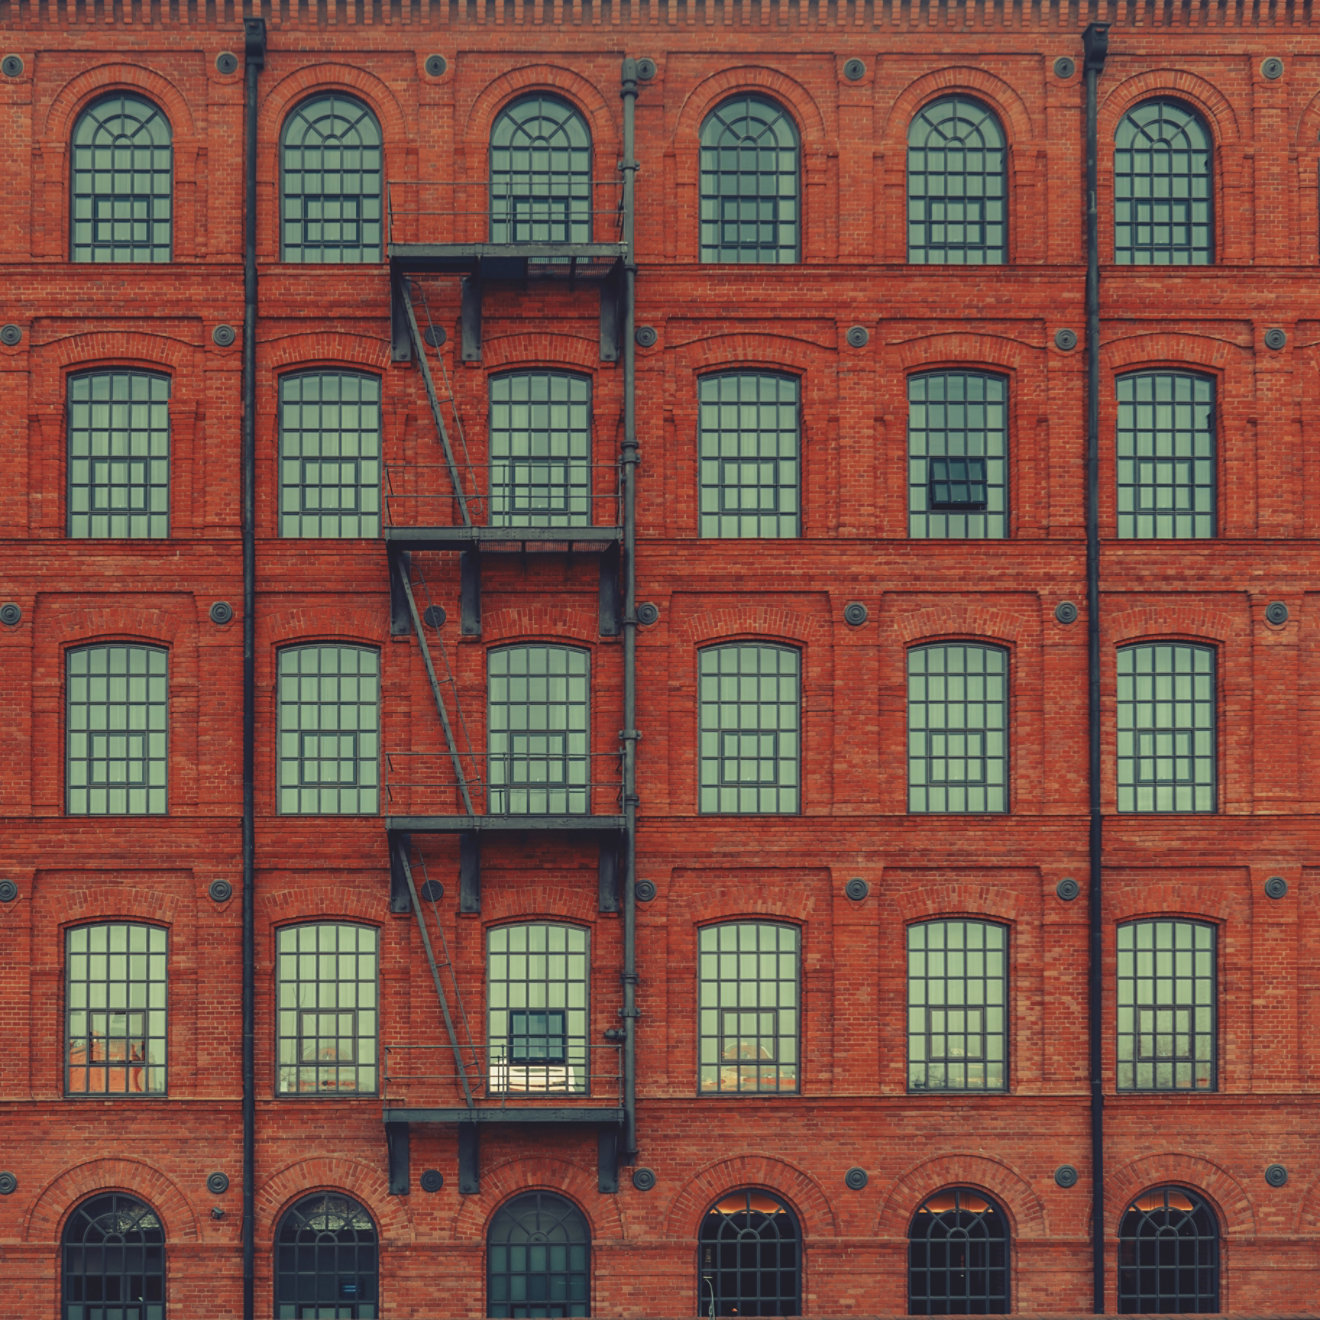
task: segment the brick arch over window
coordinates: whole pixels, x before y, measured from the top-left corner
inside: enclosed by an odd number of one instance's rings
[[[59,367],[76,370],[117,369],[123,364],[171,373],[188,369],[195,364],[196,345],[183,337],[129,330],[122,333],[99,332],[70,335],[55,341],[49,346],[54,350]]]
[[[906,1239],[913,1214],[932,1193],[946,1187],[967,1187],[982,1191],[993,1198],[1008,1216],[1011,1236],[1046,1237],[1049,1230],[1045,1204],[1034,1190],[1028,1177],[1004,1162],[980,1155],[954,1153],[930,1158],[912,1165],[894,1180],[877,1220],[875,1235],[883,1239]]]
[[[120,91],[141,95],[157,104],[170,123],[176,146],[180,139],[193,137],[197,131],[188,100],[172,80],[146,65],[125,62],[117,64],[103,64],[79,74],[63,86],[51,100],[42,130],[43,138],[69,141],[76,119],[89,104],[104,94]]]
[[[453,1238],[463,1242],[484,1242],[492,1219],[507,1200],[521,1192],[537,1190],[550,1192],[571,1201],[587,1219],[592,1241],[623,1241],[624,1229],[616,1196],[599,1193],[595,1164],[588,1168],[549,1155],[536,1155],[483,1164],[480,1193],[463,1197],[453,1221]]]
[[[1038,622],[1021,614],[978,602],[952,602],[936,606],[901,612],[892,617],[891,628],[905,648],[948,641],[998,646],[1009,650],[1011,659],[1023,640],[1023,633]]]
[[[302,102],[319,93],[344,93],[361,100],[374,114],[380,126],[387,159],[391,151],[401,151],[416,132],[415,112],[398,99],[393,88],[361,67],[331,63],[316,63],[296,70],[264,90],[259,111],[259,121],[262,126],[261,161],[259,179],[272,180],[278,173],[278,146],[288,115]]]
[[[920,922],[949,918],[987,921],[1016,928],[1028,922],[1038,911],[1038,901],[1021,890],[996,881],[978,880],[975,875],[965,876],[957,866],[951,866],[917,884],[905,883],[892,887],[886,879],[886,903],[895,922],[903,927]],[[901,867],[905,880],[915,872],[913,867]]]
[[[685,616],[674,629],[676,640],[683,640],[700,647],[740,642],[751,642],[787,645],[802,648],[818,645],[830,637],[830,628],[827,621],[778,606],[749,603],[699,611]]]
[[[595,641],[599,636],[598,613],[588,606],[530,603],[486,611],[482,614],[482,635],[488,649],[495,646],[523,642],[539,642],[572,647],[586,651],[594,657],[601,653]]]
[[[696,1236],[702,1217],[713,1204],[726,1194],[745,1188],[762,1188],[773,1193],[793,1211],[801,1227],[804,1246],[814,1238],[827,1238],[837,1235],[838,1224],[831,1204],[817,1182],[801,1168],[785,1160],[760,1154],[733,1156],[708,1165],[690,1178],[674,1198],[667,1215],[664,1236],[673,1240],[690,1241]]]
[[[303,1197],[316,1192],[343,1192],[359,1202],[376,1223],[381,1246],[405,1247],[413,1245],[414,1233],[405,1198],[390,1196],[386,1178],[377,1170],[340,1156],[303,1159],[286,1166],[257,1187],[255,1198],[255,1237],[258,1242],[272,1242],[286,1211]]]
[[[1166,1184],[1187,1187],[1203,1198],[1214,1213],[1224,1237],[1250,1237],[1256,1233],[1256,1212],[1251,1198],[1244,1187],[1224,1168],[1200,1156],[1178,1151],[1170,1151],[1143,1156],[1123,1166],[1106,1170],[1105,1207],[1105,1232],[1107,1237],[1116,1239],[1119,1221],[1132,1200],[1143,1192]]]
[[[1145,368],[1168,369],[1214,373],[1222,372],[1232,364],[1247,364],[1253,359],[1251,347],[1221,337],[1180,332],[1175,334],[1139,332],[1115,337],[1101,346],[1102,368],[1117,373]]]
[[[800,375],[815,366],[823,366],[833,346],[816,342],[806,337],[774,333],[762,335],[732,334],[715,334],[674,347],[692,362],[693,369],[700,374],[724,370],[751,370]]]
[[[60,1240],[65,1221],[75,1208],[90,1195],[102,1192],[122,1192],[144,1201],[158,1214],[169,1242],[197,1241],[200,1237],[198,1215],[175,1183],[159,1170],[145,1163],[126,1158],[92,1160],[57,1175],[38,1195],[22,1225],[22,1240],[47,1246]]]
[[[599,338],[571,333],[567,328],[563,334],[538,333],[523,331],[483,336],[482,367],[488,375],[503,371],[525,369],[535,371],[571,371],[595,377],[600,371]]]
[[[1014,336],[956,332],[952,333],[925,335],[907,340],[896,346],[896,367],[904,374],[929,370],[989,370],[1010,376],[1037,363],[1045,339],[1037,341]]]
[[[466,123],[463,147],[467,165],[466,178],[485,183],[491,132],[497,116],[519,97],[529,93],[543,92],[560,97],[581,115],[591,136],[592,176],[598,181],[614,178],[621,131],[614,103],[607,100],[597,85],[570,68],[551,64],[534,64],[510,70],[485,86],[464,106],[455,106],[456,122]]]
[[[293,334],[276,338],[265,347],[263,368],[272,375],[278,375],[290,370],[309,370],[346,368],[384,373],[390,365],[388,338],[377,339],[355,334],[323,332],[312,334]]]

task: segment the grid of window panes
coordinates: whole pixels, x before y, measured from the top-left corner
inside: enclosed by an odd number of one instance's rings
[[[1216,1313],[1220,1310],[1219,1289],[1220,1243],[1216,1216],[1200,1196],[1182,1187],[1165,1186],[1143,1193],[1128,1206],[1119,1225],[1118,1312],[1122,1314],[1159,1313]]]
[[[1006,1216],[994,1201],[969,1188],[950,1188],[930,1196],[918,1209],[909,1227],[908,1270],[908,1312],[913,1315],[972,1315],[1009,1313],[1009,1231]]]
[[[166,652],[163,648],[123,644],[104,644],[71,649],[66,658],[66,809],[69,814],[155,814],[167,811],[168,678]]]
[[[1141,372],[1117,378],[1116,472],[1118,537],[1127,538],[1213,537],[1216,531],[1215,382],[1209,377],[1177,372]]]
[[[1213,1090],[1216,1086],[1216,930],[1207,923],[1155,918],[1121,925],[1117,929],[1116,1050],[1117,1087],[1122,1090]]]
[[[283,648],[278,655],[278,811],[287,814],[342,814],[375,813],[379,808],[379,653],[373,648],[328,644],[316,644]]]
[[[974,920],[939,920],[909,925],[907,933],[908,992],[908,1090],[993,1091],[1006,1089],[1007,930],[1001,925]]]
[[[1212,201],[1212,142],[1205,123],[1197,113],[1177,101],[1153,100],[1141,103],[1122,117],[1116,132],[1114,166],[1115,261],[1119,264],[1152,265],[1209,264],[1213,258]]]
[[[1161,641],[1124,647],[1117,652],[1117,810],[1124,812],[1213,812],[1216,808],[1216,672],[1214,647]]]
[[[589,702],[589,655],[584,649],[544,644],[522,644],[492,649],[488,655],[488,811],[497,814],[576,814],[590,811]]]
[[[704,927],[699,933],[699,1084],[700,1092],[790,1092],[798,1090],[799,986],[799,932],[796,927],[767,923],[739,922]]]
[[[780,105],[758,95],[739,95],[722,102],[704,121],[700,135],[700,261],[708,263],[793,263],[799,260],[799,141],[796,127]]]
[[[589,377],[558,372],[520,372],[493,376],[490,381],[490,525],[507,527],[582,526],[591,524],[591,393]]]
[[[795,1215],[776,1195],[756,1188],[744,1188],[722,1197],[703,1217],[699,1232],[698,1314],[704,1316],[797,1316],[801,1306],[801,1234]]]
[[[162,1094],[166,1091],[167,1031],[167,931],[161,928],[137,923],[104,923],[72,927],[66,933],[66,1090],[67,1094],[125,1095]]]
[[[909,536],[916,538],[994,538],[1007,536],[1007,381],[1001,376],[980,372],[956,371],[915,374],[908,379]]]
[[[144,97],[117,91],[93,102],[79,117],[72,134],[70,255],[73,262],[169,262],[172,248],[172,137],[169,123],[158,108]]]
[[[590,1090],[591,1057],[588,1048],[588,932],[583,928],[553,923],[529,923],[489,928],[487,935],[487,1029],[489,1088],[496,1092],[586,1092]]]
[[[914,812],[999,812],[1007,810],[1008,758],[1007,652],[998,647],[961,643],[943,643],[912,648],[908,655],[909,811]]]
[[[350,538],[378,536],[380,523],[381,451],[380,378],[357,373],[317,372],[284,376],[280,383],[280,536]]]
[[[776,374],[739,372],[705,376],[698,382],[699,434],[700,529],[702,537],[797,537],[800,529],[799,461],[799,383],[795,378]]]
[[[378,1073],[378,931],[372,927],[343,923],[313,923],[280,928],[276,938],[278,1092],[282,1094],[314,1095],[376,1092]]]
[[[164,1231],[158,1216],[142,1201],[120,1192],[94,1196],[73,1210],[62,1234],[62,1320],[165,1320],[166,1277]]]
[[[908,262],[936,264],[1001,264],[1006,261],[1007,196],[1005,139],[998,118],[981,102],[962,96],[948,96],[929,103],[914,118],[909,128],[907,158]]]
[[[568,101],[546,93],[535,93],[515,100],[497,116],[492,127],[490,151],[490,236],[493,243],[589,243],[592,236],[591,138],[584,118]]]
[[[378,1316],[378,1234],[369,1213],[356,1201],[339,1193],[320,1192],[300,1199],[282,1218],[277,1232],[274,1260],[275,1317],[279,1320],[372,1320]]]
[[[299,263],[376,263],[382,259],[382,142],[380,129],[371,111],[360,100],[340,93],[327,93],[306,100],[286,118],[281,143],[281,260]]]
[[[584,1317],[590,1314],[590,1232],[583,1214],[568,1200],[547,1191],[534,1191],[517,1196],[500,1208],[492,1219],[487,1241],[487,1306],[485,1314],[491,1317]]]
[[[714,813],[791,813],[799,810],[800,655],[794,648],[766,644],[738,643],[704,648],[699,654],[699,753],[700,811]]]

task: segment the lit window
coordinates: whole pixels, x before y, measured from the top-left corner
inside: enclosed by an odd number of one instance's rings
[[[799,653],[792,648],[765,644],[741,643],[708,647],[700,652],[700,811],[705,812],[748,813],[796,813],[799,805]]]
[[[166,1092],[167,1002],[167,933],[163,928],[133,923],[107,923],[72,927],[66,933],[66,1094],[127,1096]]]
[[[959,371],[923,373],[908,379],[909,535],[915,538],[994,538],[1007,536],[1007,381],[1002,377],[981,372]]]
[[[127,92],[116,92],[93,101],[79,116],[72,135],[71,225],[70,251],[73,262],[169,262],[172,248],[172,142],[170,126],[158,108],[145,98]]]
[[[382,142],[380,129],[372,112],[360,100],[341,93],[320,94],[301,103],[286,119],[281,140],[281,260],[297,263],[368,263],[382,260]]]
[[[796,537],[799,533],[799,388],[797,379],[777,374],[737,372],[706,376],[699,381],[699,468],[701,531],[702,537]]]
[[[764,97],[748,94],[728,98],[707,116],[700,133],[700,260],[707,263],[796,263],[799,259],[799,142],[797,129],[782,107]]]
[[[375,1093],[377,1086],[378,991],[377,978],[378,931],[371,927],[348,924],[320,923],[282,927],[277,933],[277,1040],[280,1094],[310,1094]]]
[[[587,1092],[590,1088],[591,1061],[588,1051],[589,960],[587,930],[548,922],[492,927],[487,933],[487,984],[489,1083],[491,1092]]]
[[[580,526],[591,523],[591,394],[589,377],[555,372],[517,372],[490,378],[490,524],[503,527]]]
[[[341,1193],[319,1192],[300,1199],[282,1217],[276,1235],[274,1291],[276,1320],[310,1320],[314,1317],[338,1320],[374,1320],[378,1315],[378,1235],[369,1213],[356,1201]]]
[[[1199,114],[1175,100],[1152,100],[1141,103],[1123,117],[1116,132],[1114,162],[1115,262],[1124,265],[1208,265],[1213,259],[1212,210],[1212,143],[1207,127]]]
[[[317,644],[282,648],[278,658],[278,811],[287,814],[361,814],[377,812],[379,795],[379,654],[375,649],[357,646]]]
[[[1117,381],[1116,457],[1118,536],[1122,538],[1169,538],[1214,537],[1216,529],[1215,424],[1215,386],[1210,377],[1174,372],[1143,372],[1120,376]]]
[[[908,262],[916,264],[1003,264],[1006,260],[1006,154],[1004,134],[997,118],[983,103],[964,96],[948,96],[927,104],[913,120],[909,130],[907,158]]]
[[[144,1202],[121,1192],[93,1196],[78,1206],[70,1216],[62,1235],[62,1320],[165,1320],[166,1274],[165,1235],[159,1218]]]
[[[972,920],[939,920],[909,925],[907,933],[908,987],[908,1090],[996,1091],[1006,1089],[1007,930],[1001,925]]]
[[[381,440],[380,382],[377,377],[353,373],[319,372],[285,376],[280,383],[280,536],[288,537],[354,538],[378,536],[380,520]]]
[[[724,923],[703,928],[699,935],[699,1009],[700,1091],[704,1092],[790,1092],[798,1090],[799,988],[799,930],[775,923]]]
[[[546,93],[536,93],[517,99],[498,114],[492,127],[490,151],[491,197],[491,242],[506,244],[547,243],[589,243],[592,236],[591,137],[584,118],[568,101]]]
[[[1120,1314],[1161,1313],[1215,1313],[1219,1311],[1219,1227],[1214,1213],[1199,1195],[1181,1187],[1163,1186],[1141,1194],[1128,1206],[1119,1224],[1118,1310]]]
[[[908,654],[909,811],[914,812],[999,812],[1007,810],[1008,722],[1007,686],[1008,658],[1003,648],[967,643],[943,643],[912,648]]]
[[[131,371],[105,371],[73,376],[68,380],[68,535],[79,538],[169,536],[169,484],[170,450],[169,409],[170,382],[167,376]]]
[[[492,1219],[487,1240],[487,1315],[491,1317],[587,1317],[590,1313],[590,1230],[582,1213],[567,1199],[546,1191],[533,1191],[517,1196],[500,1207]]]
[[[104,644],[71,649],[66,656],[66,811],[72,815],[131,815],[164,813],[167,809],[168,680],[166,651],[162,648],[124,644]]]
[[[1117,655],[1117,809],[1122,812],[1213,812],[1216,808],[1215,648],[1183,643],[1146,643],[1120,648]]]
[[[699,1235],[698,1315],[706,1316],[795,1316],[800,1314],[802,1242],[797,1217],[779,1197],[758,1188],[745,1188],[725,1195],[708,1210],[702,1220]]]
[[[1120,925],[1117,932],[1117,1088],[1124,1090],[1214,1090],[1216,1085],[1215,1014],[1216,980],[1216,930],[1207,923],[1157,918]]]
[[[574,814],[590,811],[589,754],[589,655],[584,649],[544,644],[519,645],[491,649],[488,656],[488,726],[489,812],[497,814]]]
[[[931,1196],[918,1209],[909,1227],[909,1314],[941,1316],[1009,1313],[1009,1230],[1006,1216],[998,1204],[970,1188],[951,1188]]]

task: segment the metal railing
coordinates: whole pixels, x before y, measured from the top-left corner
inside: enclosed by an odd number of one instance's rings
[[[507,1040],[493,1041],[463,1050],[463,1067],[475,1108],[541,1106],[556,1107],[581,1103],[584,1107],[622,1104],[621,1045],[613,1043],[589,1044],[583,1039],[568,1039],[560,1062],[515,1057]],[[386,1045],[384,1092],[387,1108],[457,1107],[466,1103],[459,1072],[449,1045]]]
[[[523,817],[616,815],[621,811],[621,754],[578,752],[518,746],[494,755],[461,752],[457,758],[474,814]],[[467,812],[453,761],[444,752],[385,752],[385,800],[387,814],[398,816],[450,816]],[[558,736],[552,731],[512,736],[542,740]]]

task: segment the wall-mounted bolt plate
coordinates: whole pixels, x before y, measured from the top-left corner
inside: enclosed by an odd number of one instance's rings
[[[1060,1166],[1055,1170],[1054,1179],[1057,1185],[1062,1188],[1070,1188],[1078,1182],[1079,1177],[1077,1169],[1073,1166],[1066,1164]]]
[[[233,890],[231,883],[223,879],[216,879],[210,885],[208,891],[210,898],[217,903],[222,903],[229,900],[232,896]]]
[[[855,877],[848,880],[845,886],[845,894],[850,900],[857,901],[864,900],[869,894],[869,886],[865,880],[859,877]]]
[[[1080,887],[1077,881],[1071,877],[1063,877],[1056,886],[1056,894],[1061,901],[1070,902],[1077,898],[1080,892]]]
[[[1075,72],[1076,67],[1075,62],[1070,56],[1060,56],[1054,61],[1053,68],[1055,75],[1061,79],[1071,78]]]
[[[216,326],[212,333],[212,339],[216,346],[223,348],[232,346],[236,339],[236,332],[232,326],[225,324]]]
[[[441,77],[447,70],[447,60],[442,56],[437,54],[428,57],[425,61],[424,67],[427,74],[432,77]]]
[[[1288,893],[1288,883],[1282,876],[1270,876],[1265,882],[1263,887],[1266,896],[1273,900],[1283,899]]]
[[[864,77],[866,72],[866,66],[864,61],[858,58],[849,58],[843,65],[843,76],[850,81],[858,81]]]
[[[223,75],[233,74],[237,71],[239,64],[238,58],[233,52],[222,52],[216,57],[215,64],[217,71]]]

